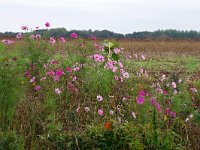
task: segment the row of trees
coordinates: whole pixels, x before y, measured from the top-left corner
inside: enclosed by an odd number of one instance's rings
[[[200,32],[194,31],[187,31],[171,30],[173,29],[167,30],[159,30],[152,32],[147,31],[139,32],[135,32],[127,34],[123,35],[125,34],[116,33],[111,31],[105,30],[100,30],[102,31],[96,30],[92,31],[91,29],[89,30],[72,30],[68,31],[64,28],[54,28],[52,29],[47,30],[41,29],[42,30],[33,31],[34,34],[38,33],[42,35],[46,34],[47,36],[52,37],[62,37],[60,36],[66,37],[70,37],[70,34],[73,32],[77,33],[79,37],[83,37],[83,38],[92,36],[96,36],[98,38],[124,38],[139,39],[156,38],[169,39],[173,38],[178,39],[200,39]],[[11,32],[7,32],[1,33],[0,31],[0,37],[15,37],[17,33]]]

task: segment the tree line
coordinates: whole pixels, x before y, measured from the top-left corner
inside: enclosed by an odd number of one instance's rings
[[[168,30],[159,30],[150,32],[150,31],[135,32],[127,34],[123,34],[117,33],[111,31],[105,30],[96,30],[92,31],[91,29],[87,30],[71,30],[69,31],[64,28],[55,28],[51,29],[42,29],[29,32],[26,33],[30,34],[37,34],[44,35],[44,34],[49,37],[57,37],[55,38],[63,37],[67,37],[69,38],[71,33],[75,32],[78,36],[83,38],[87,38],[91,36],[95,36],[98,38],[117,38],[122,39],[120,38],[139,39],[158,39],[200,39],[200,32],[191,30],[192,31],[182,31],[170,29]],[[13,32],[3,32],[5,33],[0,32],[0,37],[15,37],[17,33]]]

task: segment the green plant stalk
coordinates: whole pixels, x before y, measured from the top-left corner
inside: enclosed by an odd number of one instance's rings
[[[158,150],[158,138],[157,127],[158,129],[157,124],[157,118],[156,113],[157,115],[156,110],[156,109],[154,106],[152,118],[153,124],[154,133],[153,138],[154,142],[153,142],[156,150],[157,148]]]

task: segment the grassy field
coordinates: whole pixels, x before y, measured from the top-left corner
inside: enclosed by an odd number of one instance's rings
[[[156,149],[167,150],[192,149],[196,150],[200,149],[200,66],[200,41],[187,40],[97,40],[76,38],[72,38],[65,41],[49,39],[43,37],[43,39],[31,39],[27,36],[22,39],[15,39],[13,44],[8,44],[0,43],[0,149],[93,149],[130,150]]]

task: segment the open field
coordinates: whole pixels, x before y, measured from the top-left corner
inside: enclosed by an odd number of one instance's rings
[[[32,39],[28,37],[24,37],[21,39],[14,39],[14,43],[10,44],[0,43],[0,149],[87,149],[138,150],[149,149],[172,150],[176,149],[179,150],[189,149],[196,150],[200,149],[200,42],[188,40],[98,40],[76,38],[73,34],[71,39],[66,41],[58,39]]]

